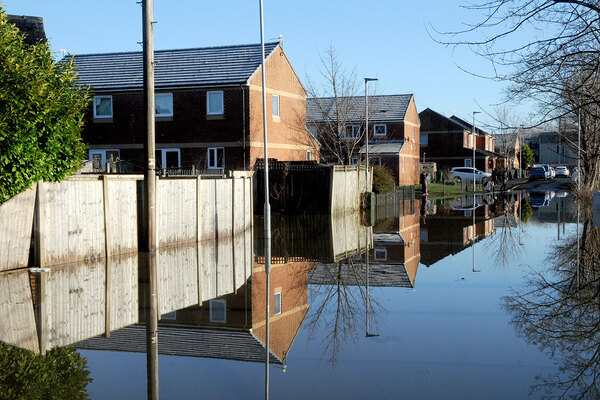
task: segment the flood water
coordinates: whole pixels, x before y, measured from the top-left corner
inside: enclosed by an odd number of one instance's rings
[[[596,271],[600,245],[598,228],[592,227],[590,214],[578,209],[570,193],[514,193],[506,196],[406,201],[376,209],[371,224],[367,215],[317,216],[272,216],[272,267],[270,275],[269,398],[430,399],[578,397],[598,398],[600,366],[600,301]],[[266,323],[265,271],[261,216],[255,216],[253,230],[218,240],[160,250],[156,257],[158,273],[158,382],[160,399],[259,399],[265,397]],[[31,354],[44,350],[63,361],[70,371],[67,377],[51,371],[56,398],[129,399],[146,399],[148,382],[144,311],[147,304],[144,256],[137,254],[112,259],[54,267],[43,276],[23,270],[0,275],[0,286],[15,293],[0,309],[1,370],[18,369],[19,347]],[[29,370],[17,378],[2,379],[0,398],[13,398],[17,382],[35,385],[40,376]]]

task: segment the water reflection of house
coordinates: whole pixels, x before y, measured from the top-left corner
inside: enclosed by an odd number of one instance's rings
[[[200,305],[189,307],[163,315],[159,323],[159,353],[168,355],[194,357],[216,358],[252,362],[264,362],[265,358],[266,327],[265,302],[265,279],[264,264],[258,260],[253,263],[253,275],[234,292],[203,301]],[[308,309],[306,274],[315,263],[307,262],[279,262],[274,261],[272,265],[271,273],[270,340],[270,361],[275,364],[285,365],[285,360]],[[98,337],[80,342],[75,346],[82,349],[145,352],[145,327],[141,325],[133,325],[112,333],[110,339]]]
[[[419,228],[420,222],[418,212],[419,202],[403,201],[398,203],[396,209],[398,216],[379,220],[373,228],[373,234],[372,247],[369,251],[369,286],[390,287],[403,287],[410,288],[414,287],[420,256]],[[361,286],[366,285],[366,266],[363,253],[361,256],[347,257],[339,263],[326,262],[317,264],[309,274],[309,284],[332,284],[339,281],[351,286]]]
[[[474,239],[481,239],[490,235],[495,230],[494,211],[494,205],[484,203],[476,198],[475,207],[475,223],[473,223],[473,205],[472,196],[465,196],[462,201],[451,204],[437,205],[436,209],[437,213],[428,215],[423,218],[420,227],[420,238],[421,262],[428,267],[449,255],[457,254],[472,244]],[[466,197],[471,197],[470,201]]]

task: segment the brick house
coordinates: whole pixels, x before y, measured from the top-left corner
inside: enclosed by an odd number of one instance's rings
[[[495,151],[495,137],[477,128],[474,136],[471,124],[455,116],[448,118],[428,108],[418,114],[421,121],[420,155],[422,162],[436,162],[438,170],[455,167],[472,166],[473,150],[474,144],[476,149],[475,168],[490,173],[496,166],[496,161],[499,155]]]
[[[263,128],[261,86],[261,49],[259,44],[155,51],[156,131],[156,152],[157,168],[195,168],[201,170],[233,170],[252,169],[256,160],[263,157]],[[127,161],[133,171],[140,171],[144,161],[143,146],[145,135],[142,60],[142,52],[75,55],[73,59],[78,68],[80,82],[91,87],[93,101],[85,117],[83,140],[89,144],[89,158],[95,162],[94,168],[102,168],[111,156]],[[315,159],[318,154],[318,144],[306,130],[305,119],[306,92],[286,56],[280,43],[267,43],[265,47],[266,57],[267,124],[269,139],[269,157],[283,161]]]
[[[413,95],[408,93],[400,95],[383,95],[369,96],[369,155],[370,165],[384,166],[390,168],[394,174],[397,185],[413,185],[419,183],[419,158],[420,122]],[[341,99],[346,104],[342,121],[338,121],[335,98],[307,98],[307,122],[312,132],[320,141],[327,140],[324,132],[341,123],[343,128],[337,139],[342,143],[348,143],[355,144],[348,153],[348,159],[342,161],[346,163],[359,163],[366,155],[364,140],[365,99],[361,96]],[[321,150],[322,159],[332,162],[332,155],[327,152],[328,145],[322,143]]]

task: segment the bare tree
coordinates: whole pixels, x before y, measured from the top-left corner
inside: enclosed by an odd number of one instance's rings
[[[306,78],[306,89],[308,94],[307,107],[307,123],[309,131],[316,137],[321,146],[321,157],[326,161],[341,164],[352,164],[352,158],[357,155],[365,137],[364,120],[365,111],[364,98],[361,83],[357,78],[355,69],[349,70],[345,69],[335,48],[332,44],[321,55],[320,79],[317,83],[309,77]],[[369,115],[373,114],[372,105],[369,110]]]
[[[596,104],[600,101],[598,74],[600,67],[600,4],[595,0],[487,0],[464,7],[476,15],[477,21],[466,24],[467,28],[459,31],[443,32],[438,41],[445,44],[467,46],[475,53],[489,60],[494,70],[489,78],[509,83],[507,101],[515,102],[532,101],[539,107],[529,126],[535,125],[561,117],[577,118],[581,113],[582,119],[582,140],[581,149],[584,156],[584,166],[587,173],[584,177],[587,183],[595,187],[600,185],[599,157],[597,120],[599,115]]]

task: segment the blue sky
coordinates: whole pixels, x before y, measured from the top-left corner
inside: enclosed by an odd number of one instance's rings
[[[503,84],[472,76],[461,70],[459,66],[484,75],[492,73],[489,65],[466,49],[447,48],[434,42],[427,33],[426,25],[430,24],[442,30],[460,29],[464,21],[475,18],[463,9],[460,1],[424,0],[417,2],[374,0],[369,2],[325,0],[277,1],[265,0],[265,40],[275,40],[283,34],[285,50],[299,76],[304,80],[307,75],[317,79],[320,64],[319,55],[332,43],[348,69],[356,68],[358,78],[375,76],[380,79],[376,91],[382,94],[414,93],[419,112],[429,107],[448,116],[455,114],[470,121],[473,110],[480,110],[478,104],[491,113],[493,105],[502,101]],[[44,18],[45,29],[54,52],[64,49],[73,54],[141,50],[141,7],[133,0],[106,0],[101,2],[54,0],[1,0],[8,14],[40,16]],[[220,2],[210,2],[175,0],[155,0],[155,49],[183,48],[260,42],[258,1],[229,0]],[[485,114],[478,114],[478,120],[486,120]]]

